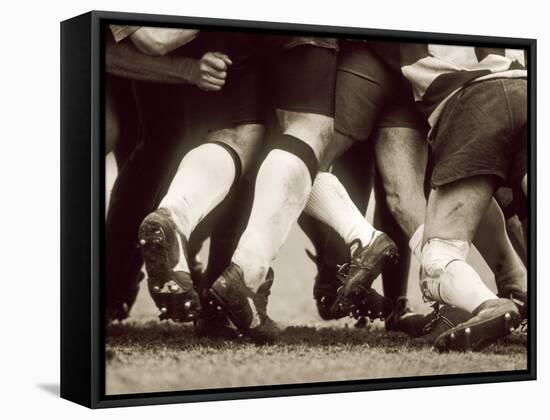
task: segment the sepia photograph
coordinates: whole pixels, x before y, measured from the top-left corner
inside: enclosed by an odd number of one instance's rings
[[[104,212],[104,388],[106,396],[204,390],[244,389],[251,387],[529,371],[529,155],[530,147],[528,50],[480,43],[464,44],[378,37],[228,28],[147,26],[115,20],[101,23],[102,55],[101,82],[105,205]]]

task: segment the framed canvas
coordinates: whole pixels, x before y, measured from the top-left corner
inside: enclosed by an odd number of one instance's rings
[[[509,38],[95,11],[61,22],[61,397],[92,408],[529,380],[536,379],[536,40]]]

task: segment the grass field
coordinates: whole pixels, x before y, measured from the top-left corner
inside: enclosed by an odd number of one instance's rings
[[[158,312],[143,286],[129,320],[109,326],[107,331],[106,394],[134,393],[281,384],[442,374],[516,370],[527,369],[526,338],[521,336],[512,336],[477,353],[460,353],[438,354],[420,339],[410,339],[402,333],[386,333],[382,323],[378,321],[362,329],[354,328],[354,319],[326,322],[321,320],[317,314],[312,296],[314,265],[305,257],[304,248],[313,248],[303,233],[295,226],[274,265],[275,279],[268,310],[272,318],[287,328],[277,345],[259,347],[246,342],[225,342],[220,340],[200,339],[194,336],[191,326],[156,320]],[[409,297],[414,307],[423,313],[430,308],[421,301],[417,280],[418,266],[413,263],[409,283]],[[494,288],[494,281],[488,268],[475,253],[470,260],[490,287]],[[113,174],[112,158],[108,163],[107,183],[112,182]],[[380,279],[374,285],[380,292]],[[372,217],[372,207],[366,215]]]
[[[156,320],[157,311],[146,292],[141,291],[130,320],[109,326],[107,337],[106,394],[130,393],[247,386],[426,375],[527,369],[525,337],[513,336],[487,348],[483,352],[439,354],[421,339],[410,339],[402,333],[387,333],[379,320],[360,330],[354,327],[354,320],[348,318],[338,321],[324,322],[317,316],[311,291],[313,282],[313,265],[306,261],[303,248],[307,243],[301,232],[295,228],[288,243],[283,249],[275,267],[276,278],[269,309],[272,317],[287,328],[277,344],[259,347],[245,342],[228,342],[195,337],[191,326]],[[413,302],[422,312],[428,309],[419,298],[416,283],[412,274],[410,288]],[[299,265],[288,263],[299,261]]]

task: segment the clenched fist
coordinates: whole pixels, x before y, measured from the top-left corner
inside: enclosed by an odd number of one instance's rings
[[[205,91],[220,91],[224,86],[229,66],[231,66],[232,62],[227,55],[219,52],[207,52],[196,64],[193,73],[193,82],[196,86]]]

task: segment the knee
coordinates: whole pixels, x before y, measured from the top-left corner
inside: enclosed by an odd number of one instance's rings
[[[328,117],[320,115],[315,115],[313,119],[308,119],[304,125],[307,129],[312,131],[316,137],[318,137],[322,143],[327,144],[331,141],[334,135],[334,122],[333,118]]]
[[[236,154],[240,160],[243,173],[246,173],[261,147],[265,132],[264,126],[259,124],[248,124],[214,131],[209,133],[206,138],[206,142],[215,142],[222,143],[231,148]]]
[[[335,132],[331,135],[329,131],[328,135],[324,133],[324,136],[329,136],[324,139],[326,146],[319,161],[320,169],[324,171],[328,171],[331,165],[351,147],[354,145],[355,141],[348,136]],[[370,164],[367,157],[366,159],[365,165]]]
[[[281,128],[283,133],[297,138],[307,144],[313,149],[318,160],[320,162],[325,151],[329,145],[334,135],[334,119],[328,116],[317,114],[313,114],[289,111],[278,110],[278,116]]]
[[[297,120],[283,129],[284,134],[300,133],[294,136],[307,143],[318,144],[324,146],[328,145],[334,134],[334,130],[333,119],[322,115],[311,115]]]
[[[222,142],[237,149],[247,149],[256,145],[263,140],[265,130],[263,125],[259,124],[246,124],[237,126],[213,131],[207,134],[206,141],[215,141]]]

